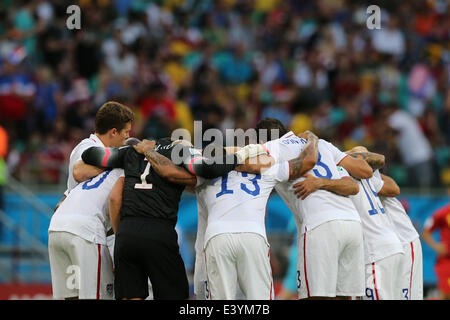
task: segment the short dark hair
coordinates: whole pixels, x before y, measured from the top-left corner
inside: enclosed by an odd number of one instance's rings
[[[120,103],[113,101],[108,101],[102,105],[99,109],[96,114],[95,121],[95,132],[101,134],[107,133],[110,129],[115,128],[120,132],[126,125],[126,124],[134,120],[134,114],[132,110],[128,107]]]
[[[271,141],[271,140],[276,139],[286,134],[288,131],[285,127],[280,120],[273,118],[264,118],[258,122],[255,128],[256,130],[258,142],[260,141],[263,136],[261,134],[260,130],[262,129],[266,129],[267,131],[267,141]],[[272,136],[272,130],[278,130],[278,137]]]

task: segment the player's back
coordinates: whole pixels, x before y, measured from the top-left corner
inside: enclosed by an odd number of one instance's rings
[[[73,188],[66,198],[55,212],[50,222],[49,231],[65,231],[74,233],[89,241],[97,243],[106,244],[106,231],[110,228],[109,211],[109,203],[108,198],[113,188],[119,177],[123,176],[123,169],[115,169],[106,171],[93,178],[79,184]]]
[[[175,226],[177,221],[178,207],[181,196],[185,186],[172,183],[158,175],[153,169],[144,155],[138,153],[132,148],[127,148],[124,160],[125,181],[124,186],[121,213],[121,218],[126,217],[144,217],[161,219],[171,223]],[[173,147],[172,142],[168,139],[159,139],[154,149],[159,153],[170,159]]]
[[[420,237],[411,220],[405,210],[401,202],[397,198],[393,197],[386,197],[380,196],[380,199],[385,209],[386,213],[392,222],[400,239],[404,243],[408,243]]]
[[[78,183],[73,176],[73,170],[74,166],[77,161],[81,160],[81,156],[84,150],[88,149],[89,147],[96,146],[104,147],[104,145],[101,141],[95,134],[91,134],[89,138],[83,139],[72,151],[70,155],[68,175],[66,196]]]
[[[310,194],[304,200],[298,199],[294,193],[292,186],[296,183],[305,179],[302,177],[294,181],[280,184],[276,186],[276,190],[280,195],[284,201],[289,203],[289,207],[293,208],[297,225],[301,225],[300,229],[302,234],[306,229],[310,230],[325,222],[338,219],[360,221],[359,216],[352,202],[349,198],[324,190],[318,190]],[[340,162],[346,155],[340,151],[330,143],[320,138],[318,145],[319,156],[317,164],[307,173],[319,178],[334,179],[340,179],[336,164]],[[279,159],[284,161],[287,157],[292,158],[296,153],[300,153],[307,142],[300,138],[301,143],[294,143],[281,139],[279,143],[282,145]],[[285,150],[287,145],[291,151]],[[269,148],[271,155],[274,153]],[[293,136],[288,139],[295,139]]]
[[[396,253],[403,252],[403,248],[400,240],[397,235],[395,228],[390,219],[387,215],[385,210],[378,195],[383,185],[383,180],[375,173],[371,178],[367,179],[355,180],[359,186],[359,192],[355,195],[350,196],[361,218],[363,228],[366,264],[374,262]],[[338,167],[342,177],[350,175],[344,168]]]
[[[287,162],[280,164],[276,164],[262,174],[250,174],[243,172],[231,171],[226,175],[215,179],[205,180],[203,184],[197,187],[197,194],[201,199],[208,211],[207,226],[204,239],[205,245],[212,236],[219,233],[232,232],[254,232],[263,235],[266,239],[265,222],[266,204],[274,186],[281,181],[285,181],[289,179],[289,168]]]

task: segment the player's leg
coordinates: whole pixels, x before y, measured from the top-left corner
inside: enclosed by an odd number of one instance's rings
[[[205,263],[209,292],[209,299],[214,300],[232,300],[236,299],[237,283],[237,279],[236,260],[235,253],[237,245],[235,240],[232,234],[225,233],[217,235],[209,240],[205,249]]]
[[[397,277],[399,268],[401,264],[402,253],[398,253],[367,265],[366,268],[366,295],[364,296],[364,300],[394,300],[398,299],[398,285]]]
[[[142,236],[139,241],[136,238],[135,245],[139,248],[138,250],[141,254],[141,260],[146,273],[150,280],[152,288],[154,300],[170,300],[174,299],[181,300],[189,298],[189,286],[185,266],[179,251],[178,240],[178,235],[171,223],[158,219],[143,219],[140,226],[135,227]]]
[[[411,278],[413,268],[413,264],[411,247],[410,243],[404,243],[403,246],[403,250],[404,252],[400,259],[399,266],[397,274],[397,291],[394,299],[399,300],[411,300],[410,290]]]
[[[197,253],[195,258],[194,277],[194,293],[196,297],[196,300],[206,300],[209,293],[205,264],[204,253]]]
[[[298,267],[299,275],[298,279],[299,287],[298,289],[299,299],[312,299],[317,298],[321,299],[332,298],[336,297],[336,292],[338,265],[338,248],[339,250],[337,235],[334,226],[334,221],[330,221],[319,226],[300,235],[297,245],[298,250]]]
[[[185,266],[179,251],[178,244],[175,242],[163,244],[164,243],[154,242],[148,249],[149,253],[146,260],[146,269],[152,285],[154,300],[173,300],[171,299],[181,300],[189,298],[189,284],[187,279]]]
[[[410,287],[410,294],[411,300],[423,300],[423,263],[422,248],[420,238],[418,238],[412,242],[411,247],[411,255],[414,254],[413,265],[412,275]]]
[[[114,281],[113,276],[113,269],[112,260],[107,246],[91,242],[74,235],[70,239],[70,255],[73,263],[79,267],[80,282],[79,293],[79,299],[113,299],[113,285]]]
[[[335,229],[336,239],[339,239],[340,249],[339,247],[338,274],[336,293],[338,299],[343,299],[347,300],[354,296],[361,296],[364,294],[365,282],[364,248],[362,228],[361,223],[354,221],[341,221],[335,221],[334,225]]]
[[[272,274],[270,263],[270,255],[269,246],[261,235],[254,233],[241,233],[239,234],[233,234],[237,241],[239,246],[237,249],[237,276],[238,282],[243,293],[247,300],[274,300],[274,292]]]
[[[114,262],[115,266],[114,277],[115,300],[132,299],[145,299],[148,295],[148,277],[144,266],[141,260],[142,255],[146,253],[140,253],[140,247],[144,241],[139,233],[140,229],[136,229],[140,224],[133,219],[128,218],[122,220],[119,225],[114,247]]]
[[[49,258],[51,273],[53,298],[58,299],[74,299],[78,297],[79,279],[76,274],[77,270],[73,267],[69,256],[66,250],[67,243],[65,235],[65,232],[50,232],[49,235],[48,245],[49,251]]]

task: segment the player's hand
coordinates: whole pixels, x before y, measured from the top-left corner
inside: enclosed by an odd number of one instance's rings
[[[293,185],[294,189],[294,194],[298,197],[296,198],[300,198],[303,200],[310,194],[318,190],[321,186],[321,180],[309,174],[304,175],[305,178],[306,179]]]
[[[300,133],[297,134],[297,136],[306,140],[307,140],[312,137],[316,137],[318,140],[318,137],[312,132],[308,130],[307,131]]]
[[[143,141],[133,146],[136,151],[141,154],[145,154],[147,151],[152,150],[153,150],[156,144],[156,142],[157,141],[144,139]]]
[[[236,152],[236,156],[238,157],[239,163],[244,163],[247,158],[252,158],[261,155],[267,155],[268,153],[267,149],[262,145],[260,144],[250,144]]]
[[[362,146],[357,146],[345,152],[348,154],[355,153],[359,153],[368,152],[368,149],[366,147]]]

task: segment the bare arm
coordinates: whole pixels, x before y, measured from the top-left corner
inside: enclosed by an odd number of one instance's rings
[[[383,167],[385,163],[385,156],[381,154],[371,152],[367,151],[368,152],[350,152],[349,155],[353,157],[353,158],[365,160],[372,168],[374,171]]]
[[[117,233],[117,229],[120,219],[120,211],[122,204],[122,195],[124,183],[124,177],[122,177],[117,180],[110,194],[109,199],[109,212],[112,228],[115,234]]]
[[[241,147],[224,147],[225,150],[227,154],[231,154],[235,153],[241,149]]]
[[[378,192],[378,196],[379,195],[387,197],[395,197],[399,195],[400,193],[400,188],[394,180],[390,177],[383,174],[381,174],[381,176],[384,182],[382,189]]]
[[[73,175],[74,179],[78,182],[82,182],[94,177],[103,172],[106,170],[95,166],[89,165],[83,162],[83,160],[78,160],[75,164],[73,168]]]
[[[362,158],[358,158],[351,156],[346,156],[346,157],[342,159],[339,165],[346,169],[350,175],[357,179],[367,179],[371,177],[372,177],[373,173],[372,169],[368,163],[364,160]]]
[[[447,250],[444,244],[439,242],[435,241],[432,236],[432,232],[427,229],[424,229],[422,235],[423,238],[426,243],[436,252],[438,256],[443,256],[447,254]]]
[[[345,177],[338,179],[334,179],[318,178],[311,175],[307,173],[306,179],[293,185],[295,189],[293,194],[296,194],[297,198],[301,198],[303,200],[310,194],[320,189],[325,190],[344,196],[354,195],[359,192],[359,187],[357,182],[350,177]]]
[[[308,142],[298,157],[289,161],[290,169],[289,180],[294,180],[310,170],[314,167],[318,159],[318,137],[308,131],[307,136]],[[236,167],[236,171],[258,174],[262,173],[266,169],[272,166],[275,162],[274,158],[269,155],[261,155],[255,158],[250,158],[245,161],[245,163]]]
[[[289,163],[290,169],[289,180],[294,180],[300,177],[313,168],[316,164],[318,160],[318,142],[319,140],[317,136],[310,132],[308,132],[308,142],[305,147],[297,158],[290,160]]]
[[[245,163],[237,166],[234,170],[241,172],[245,172],[255,174],[259,174],[270,167],[275,163],[275,159],[272,156],[268,155],[261,155],[255,158],[250,158],[246,159]]]
[[[181,167],[174,164],[171,160],[160,154],[152,149],[145,151],[144,154],[147,160],[151,163],[152,167],[158,175],[167,180],[173,183],[191,186],[195,186],[197,183],[197,178],[185,169]]]

